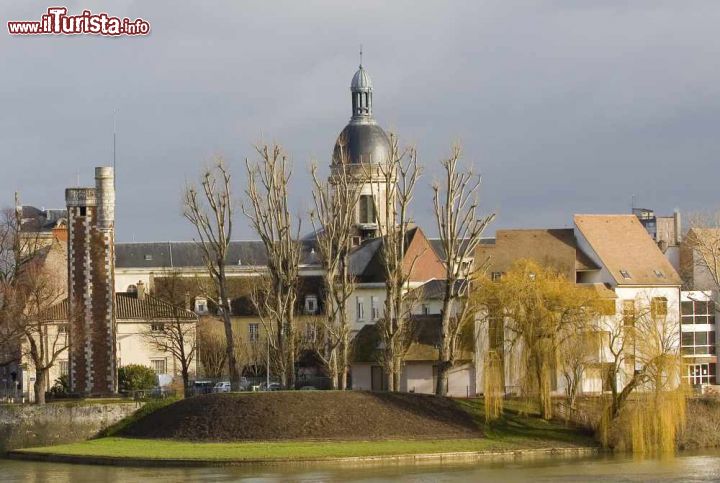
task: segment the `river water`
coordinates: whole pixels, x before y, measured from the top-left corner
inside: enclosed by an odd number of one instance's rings
[[[295,481],[304,482],[381,482],[390,481],[413,482],[453,482],[480,481],[510,483],[527,481],[542,482],[703,482],[720,481],[720,451],[682,454],[678,457],[658,460],[650,459],[640,460],[625,456],[599,456],[577,459],[552,459],[515,463],[423,465],[393,465],[368,467],[335,465],[196,468],[128,468],[12,461],[0,459],[0,482],[45,482],[71,483],[98,482],[182,482],[199,481],[222,482],[250,481],[263,482]]]

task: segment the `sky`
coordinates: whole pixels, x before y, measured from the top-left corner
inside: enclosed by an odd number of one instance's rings
[[[463,145],[465,165],[482,175],[481,211],[498,215],[487,234],[503,228],[570,227],[573,213],[628,213],[634,203],[667,215],[677,208],[684,213],[720,209],[717,184],[720,147],[720,43],[716,32],[720,21],[720,3],[711,1],[439,1],[162,1],[66,2],[71,15],[86,10],[148,20],[152,28],[148,37],[54,36],[9,36],[7,20],[37,20],[53,2],[3,0],[0,11],[0,205],[11,206],[17,190],[23,203],[48,208],[63,207],[66,186],[93,185],[93,167],[112,164],[113,112],[117,128],[117,179],[116,238],[120,241],[190,240],[194,232],[182,215],[182,191],[215,156],[223,156],[231,167],[236,201],[240,203],[245,183],[244,158],[254,158],[254,143],[280,142],[293,160],[292,205],[302,217],[311,209],[309,165],[314,159],[327,174],[332,147],[351,114],[349,84],[359,62],[358,48],[363,44],[363,64],[374,83],[374,114],[381,126],[396,133],[403,144],[416,146],[423,171],[412,212],[417,223],[434,233],[430,185],[441,175],[439,164],[454,142]],[[256,238],[237,210],[234,239]]]

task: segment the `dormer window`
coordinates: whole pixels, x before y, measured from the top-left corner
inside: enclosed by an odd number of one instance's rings
[[[207,303],[207,299],[200,297],[195,298],[194,311],[198,314],[207,314],[208,312]]]
[[[305,297],[305,314],[316,314],[318,309],[318,300],[316,295],[309,295]]]
[[[625,270],[620,270],[620,272],[621,276],[625,279],[631,279],[631,276],[629,272]]]
[[[146,261],[152,261],[153,258],[151,254],[145,254],[144,259]]]

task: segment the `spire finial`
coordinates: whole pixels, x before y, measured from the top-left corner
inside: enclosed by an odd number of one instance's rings
[[[360,57],[360,62],[359,67],[362,68],[362,57],[363,55],[362,44],[360,44],[360,49],[359,53]]]

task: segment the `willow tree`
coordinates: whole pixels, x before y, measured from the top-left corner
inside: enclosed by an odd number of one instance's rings
[[[202,172],[199,186],[187,185],[184,196],[184,217],[194,226],[197,236],[195,242],[200,249],[207,272],[212,282],[212,289],[207,292],[208,299],[218,308],[223,321],[226,345],[226,356],[232,391],[240,390],[240,373],[236,359],[227,276],[227,256],[231,240],[234,213],[231,189],[231,175],[223,160],[219,157],[213,165]]]
[[[295,307],[297,299],[301,245],[299,239],[301,221],[291,213],[289,194],[289,184],[292,174],[291,164],[286,154],[279,145],[255,146],[260,159],[254,162],[246,159],[247,185],[245,192],[246,200],[242,207],[243,212],[260,238],[267,255],[267,275],[269,279],[269,293],[263,299],[263,303],[259,308],[263,315],[270,320],[268,327],[271,348],[283,362],[283,371],[281,375],[281,384],[287,388],[295,388],[295,362],[297,353],[295,345]]]
[[[445,263],[445,286],[444,286],[437,382],[435,390],[437,395],[446,395],[448,384],[448,373],[456,363],[455,357],[459,335],[469,316],[473,315],[467,297],[471,283],[485,268],[482,263],[473,263],[475,251],[480,243],[484,231],[495,215],[479,216],[479,190],[482,178],[473,174],[471,170],[463,171],[460,166],[461,148],[457,145],[452,148],[450,156],[441,162],[443,169],[443,180],[433,185],[434,212]]]
[[[423,254],[417,254],[408,259],[406,255],[408,236],[412,222],[409,211],[417,181],[421,173],[417,160],[417,151],[412,148],[401,150],[396,137],[391,134],[389,156],[378,164],[370,165],[366,170],[366,175],[370,182],[376,212],[378,231],[380,236],[381,264],[384,272],[385,290],[384,315],[377,323],[381,341],[381,361],[387,380],[389,390],[398,391],[404,354],[408,346],[408,327],[411,309],[410,281],[417,259]]]
[[[559,354],[567,341],[585,330],[590,330],[598,297],[594,290],[578,286],[560,273],[531,260],[518,260],[499,281],[492,281],[484,276],[480,282],[478,289],[473,292],[474,303],[484,306],[486,315],[499,319],[503,324],[504,342],[512,353],[519,359],[519,367],[514,368],[518,375],[525,395],[536,402],[543,418],[548,419],[552,417],[551,393],[553,381],[557,374]]]
[[[313,197],[315,208],[311,215],[311,219],[316,236],[316,244],[323,269],[324,301],[325,316],[322,320],[322,340],[317,353],[330,375],[332,388],[346,389],[347,383],[347,373],[349,342],[349,325],[347,305],[354,289],[354,281],[349,269],[349,255],[355,219],[355,211],[360,195],[360,185],[350,179],[351,174],[347,169],[347,158],[342,144],[341,154],[328,183],[319,179],[317,172],[317,165],[313,164],[311,172],[314,184]]]
[[[678,321],[668,316],[669,310],[666,299],[649,293],[641,293],[634,299],[623,301],[623,311],[615,315],[602,317],[599,326],[602,335],[603,351],[606,355],[604,378],[604,386],[609,388],[609,400],[604,409],[599,430],[601,442],[609,444],[609,432],[615,432],[615,444],[640,453],[673,450],[675,437],[685,424],[685,396],[681,381],[682,364],[679,349],[680,343]]]

